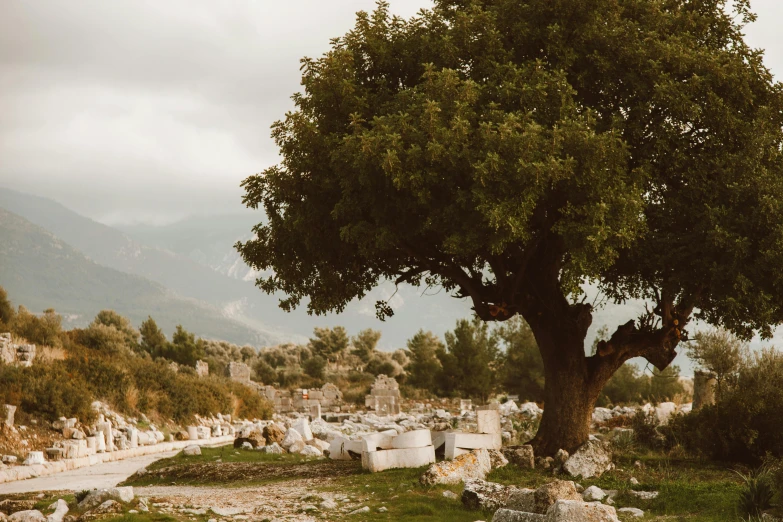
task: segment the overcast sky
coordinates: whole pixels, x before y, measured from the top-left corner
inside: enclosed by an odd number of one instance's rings
[[[356,10],[373,10],[374,0],[201,1],[5,0],[0,3],[0,185],[56,199],[72,209],[107,223],[170,221],[192,212],[208,213],[240,210],[240,180],[277,162],[277,152],[269,135],[269,126],[292,106],[289,96],[299,89],[299,58],[320,55],[328,48],[329,39],[344,34],[353,24]],[[767,65],[783,79],[783,43],[779,37],[783,8],[781,0],[756,0],[753,5],[760,19],[747,30],[751,45],[767,49]],[[425,0],[390,0],[393,13],[408,17],[431,4]]]

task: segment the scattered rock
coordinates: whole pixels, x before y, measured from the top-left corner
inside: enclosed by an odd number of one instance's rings
[[[370,508],[366,506],[363,507],[355,510],[347,514],[351,515],[362,514],[370,512]]]
[[[501,507],[505,506],[509,495],[510,487],[499,484],[482,480],[466,480],[463,492],[461,498],[462,503],[467,509],[474,510],[484,510],[493,511]]]
[[[659,493],[658,491],[636,491],[632,490],[627,492],[640,499],[645,500],[650,500],[654,499],[658,497]]]
[[[530,445],[523,445],[521,446],[515,446],[507,447],[502,450],[504,455],[508,461],[522,468],[527,468],[531,469],[535,467],[535,460],[533,447]]]
[[[547,512],[546,517],[546,522],[619,522],[614,507],[604,505],[599,503],[589,503],[578,500],[559,500],[551,506]]]
[[[325,510],[332,510],[337,508],[337,503],[332,499],[327,499],[322,501],[319,505],[320,509]]]
[[[301,455],[308,457],[319,457],[323,456],[322,451],[315,447],[310,445],[305,445],[303,449],[300,452]]]
[[[625,513],[629,514],[634,517],[640,518],[644,516],[644,511],[638,508],[632,507],[624,507],[626,508],[621,508],[616,511],[619,513]]]
[[[534,493],[535,503],[533,512],[541,514],[545,514],[550,507],[558,501],[565,500],[577,501],[582,502],[582,497],[576,490],[574,482],[570,481],[556,480],[538,488]]]
[[[638,485],[639,483],[639,481],[634,477],[630,477],[632,478],[628,481],[633,485]]]
[[[129,486],[125,487],[119,487],[100,490],[92,490],[87,495],[79,504],[79,508],[83,510],[90,510],[110,499],[126,503],[130,502],[134,499],[133,487]]]
[[[202,455],[200,446],[196,445],[190,445],[186,447],[182,450],[183,455],[192,456]]]
[[[584,500],[588,502],[597,501],[602,501],[606,497],[606,493],[600,488],[594,485],[589,487],[583,492],[582,496]]]
[[[277,442],[275,442],[270,445],[264,447],[263,450],[265,453],[274,454],[283,454],[284,450],[279,446]]]
[[[559,449],[554,457],[554,468],[557,470],[561,470],[569,457],[569,453],[563,449]]]
[[[285,433],[285,435],[280,445],[285,449],[291,451],[290,448],[298,442],[304,445],[304,441],[300,433],[292,428],[289,428]],[[298,450],[301,451],[301,448]]]
[[[384,513],[388,511],[388,509],[384,506],[380,507],[376,510],[380,513]]]
[[[420,482],[424,485],[447,484],[457,484],[464,481],[474,479],[479,479],[483,480],[491,470],[491,463],[488,451],[484,449],[478,449],[465,454],[461,455],[450,461],[444,461],[432,464],[420,478]]]
[[[584,444],[572,455],[567,459],[563,466],[563,470],[572,476],[580,476],[584,478],[599,477],[612,466],[611,454],[601,442],[595,441],[589,441]]]
[[[526,512],[535,512],[536,509],[535,505],[535,496],[536,490],[524,488],[521,489],[515,488],[509,492],[508,498],[505,506],[504,507],[511,510]]]
[[[274,423],[272,423],[263,428],[263,435],[266,441],[266,445],[270,445],[275,443],[280,444],[282,443],[285,436],[285,432],[282,427]]]
[[[447,490],[443,492],[442,496],[449,499],[456,500],[461,497],[452,491],[448,490]]]
[[[491,449],[486,451],[489,453],[491,469],[495,469],[506,466],[509,462],[502,452],[498,450]]]

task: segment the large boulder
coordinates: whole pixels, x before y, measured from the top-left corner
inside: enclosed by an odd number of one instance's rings
[[[280,445],[285,449],[289,451],[291,447],[298,443],[304,444],[304,441],[300,433],[296,430],[290,427],[285,433],[285,435]],[[301,450],[301,447],[298,449]]]
[[[582,497],[577,490],[573,481],[556,480],[538,488],[534,494],[534,507],[533,512],[541,514],[547,513],[548,509],[558,501],[563,500],[569,500],[582,501]]]
[[[499,450],[489,449],[488,452],[489,453],[491,469],[496,469],[501,467],[505,467],[509,462],[502,452]]]
[[[580,476],[584,478],[599,477],[612,466],[612,458],[611,453],[604,444],[599,441],[589,440],[579,448],[566,461],[563,465],[563,470],[571,476]]]
[[[420,482],[424,485],[447,484],[457,484],[464,481],[474,479],[479,479],[484,480],[486,476],[491,470],[491,461],[488,451],[484,449],[478,449],[465,454],[461,455],[450,461],[444,461],[432,464],[420,478]]]
[[[285,436],[285,431],[282,427],[275,423],[272,423],[263,428],[263,435],[266,441],[266,445],[270,445],[274,443],[281,444]]]
[[[535,512],[536,508],[535,496],[536,490],[525,488],[515,488],[509,492],[509,493],[506,503],[504,507],[513,510],[525,512]]]
[[[244,443],[249,443],[254,448],[266,446],[266,440],[261,428],[254,426],[249,429],[242,430],[239,435],[234,441],[234,448],[241,448]]]
[[[558,500],[547,510],[545,521],[548,522],[619,522],[614,507],[605,505],[598,503],[589,503],[579,500]]]
[[[462,503],[467,509],[476,510],[486,510],[493,511],[501,507],[505,506],[511,490],[515,490],[516,488],[476,479],[477,480],[466,480],[461,498]]]
[[[503,448],[503,454],[509,462],[523,468],[529,468],[531,469],[535,467],[534,451],[532,445],[523,445],[521,446],[512,446]]]
[[[19,511],[12,514],[8,517],[9,522],[46,522],[46,518],[40,511],[36,510],[26,510],[24,511]]]

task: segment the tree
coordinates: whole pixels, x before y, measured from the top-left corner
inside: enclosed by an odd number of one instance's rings
[[[332,329],[328,328],[314,328],[314,338],[311,338],[309,346],[314,355],[318,355],[330,362],[335,362],[339,360],[349,344],[349,338],[344,328],[339,326]]]
[[[164,353],[163,357],[184,365],[194,367],[197,361],[204,357],[204,348],[196,340],[194,334],[187,331],[181,325],[177,325],[176,329],[172,337],[172,342],[168,344],[167,349]]]
[[[473,321],[459,320],[454,331],[445,333],[446,351],[437,352],[443,370],[439,374],[438,378],[442,393],[449,395],[457,393],[463,396],[476,398],[486,401],[497,383],[497,361],[499,353],[498,339],[495,333],[489,331],[488,325],[476,317]]]
[[[687,351],[688,357],[703,369],[714,373],[716,377],[716,392],[719,397],[725,387],[726,381],[737,374],[748,352],[747,348],[741,341],[726,330],[712,329],[714,330],[698,332],[695,336],[695,342],[690,344]]]
[[[12,332],[16,335],[32,343],[39,345],[55,347],[60,347],[62,344],[61,336],[62,332],[62,317],[53,309],[46,309],[42,315],[38,316],[32,313],[22,305],[20,304],[12,325]]]
[[[360,333],[351,340],[354,347],[351,353],[357,356],[366,364],[372,357],[381,336],[381,332],[370,329],[366,329],[359,332]]]
[[[498,335],[505,346],[505,353],[502,359],[502,381],[505,391],[519,395],[521,400],[540,401],[544,400],[544,367],[535,338],[531,329],[521,316],[517,316],[504,323],[498,330]]]
[[[410,363],[404,368],[408,373],[408,383],[416,387],[433,392],[436,390],[436,383],[437,377],[442,368],[438,355],[439,352],[445,352],[445,347],[438,337],[431,332],[426,332],[419,330],[412,338],[407,341],[407,349],[410,355]]]
[[[763,55],[743,42],[743,25],[753,18],[746,2],[678,0],[435,0],[434,7],[406,20],[391,16],[383,1],[372,14],[359,13],[354,30],[335,40],[324,57],[302,60],[303,91],[292,97],[297,107],[272,127],[282,163],[243,181],[245,205],[265,208],[266,220],[254,227],[254,238],[236,245],[247,264],[268,275],[257,282],[264,292],[285,294],[279,305],[289,311],[306,299],[309,313],[337,312],[384,281],[440,287],[470,301],[477,316],[486,321],[504,321],[520,313],[532,327],[545,369],[544,415],[533,443],[538,455],[574,450],[588,439],[591,411],[604,384],[629,358],[642,357],[661,370],[670,364],[693,316],[748,338],[756,332],[767,338],[783,318],[783,272],[779,268],[783,245],[778,239],[783,215],[782,135],[783,91],[763,64]],[[594,356],[585,354],[585,338],[593,317],[593,306],[583,298],[582,283],[590,281],[612,302],[643,298],[650,306],[639,318],[616,327]],[[381,319],[394,313],[385,301],[375,305]]]
[[[5,331],[10,327],[15,316],[15,312],[4,288],[0,286],[0,327]]]
[[[323,379],[327,361],[322,357],[318,355],[314,355],[302,363],[302,369],[307,375],[316,379]]]
[[[164,334],[160,329],[152,318],[148,315],[148,319],[142,322],[140,329],[141,342],[140,343],[141,348],[148,353],[154,358],[160,357],[166,350],[168,342]]]

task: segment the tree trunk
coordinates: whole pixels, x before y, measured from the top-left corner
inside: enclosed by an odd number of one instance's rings
[[[538,432],[531,442],[537,456],[553,456],[560,448],[572,453],[588,440],[594,406],[600,392],[608,378],[604,375],[597,376],[591,369],[584,351],[584,339],[577,335],[552,331],[552,335],[541,335],[540,331],[537,337],[543,360],[545,373],[544,411]]]

